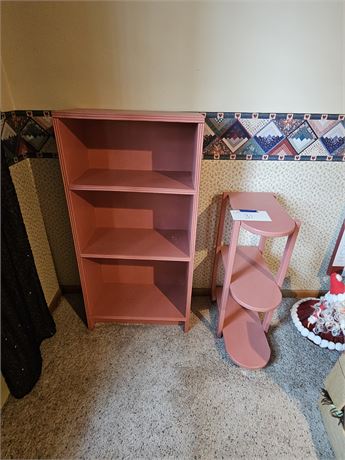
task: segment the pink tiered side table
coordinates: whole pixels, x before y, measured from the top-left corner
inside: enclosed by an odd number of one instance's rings
[[[284,280],[298,234],[300,223],[290,217],[277,201],[273,193],[232,192],[223,192],[217,235],[215,258],[212,279],[212,299],[217,301],[219,315],[217,333],[219,337],[223,335],[226,349],[232,360],[241,367],[252,369],[263,368],[269,362],[271,351],[266,336],[273,313],[282,300],[281,288]],[[225,216],[228,205],[235,209],[251,209],[268,211],[271,222],[247,221],[234,221],[229,246],[222,244],[223,237]],[[278,273],[274,278],[267,266],[263,256],[266,237],[288,237]],[[259,246],[237,246],[239,234],[241,228],[260,236]],[[216,287],[217,271],[221,260],[225,271],[223,287]],[[262,323],[260,319],[259,312],[265,315]]]

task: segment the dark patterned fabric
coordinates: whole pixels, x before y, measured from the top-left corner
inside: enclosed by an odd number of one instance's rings
[[[1,215],[2,219],[1,234],[1,370],[10,391],[17,398],[21,398],[30,392],[40,376],[42,364],[40,345],[43,339],[53,336],[56,330],[54,321],[48,309],[37,273],[33,257],[23,221],[14,187],[7,164],[2,154],[1,161]]]

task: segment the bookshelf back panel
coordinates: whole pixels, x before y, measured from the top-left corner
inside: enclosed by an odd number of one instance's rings
[[[86,226],[120,228],[145,228],[168,229],[175,229],[188,230],[190,223],[190,217],[192,202],[192,197],[188,195],[175,195],[122,192],[79,191],[77,192],[72,192],[72,201],[77,222],[82,226]]]
[[[135,261],[104,259],[84,259],[84,263],[86,268],[94,267],[94,272],[89,272],[91,276],[96,276],[100,283],[150,284],[167,285],[171,285],[180,286],[184,285],[187,272],[187,263],[183,262],[141,261]]]

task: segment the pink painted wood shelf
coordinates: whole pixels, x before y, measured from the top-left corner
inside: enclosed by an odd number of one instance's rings
[[[150,260],[161,260],[184,261],[188,262],[190,259],[189,254],[188,233],[184,230],[162,230],[148,229],[126,228],[98,228],[90,239],[85,247],[81,249],[81,256],[91,258],[112,258],[127,259]]]
[[[230,205],[232,209],[247,209],[264,210],[268,211],[272,222],[241,221],[241,227],[252,233],[269,237],[281,237],[290,235],[294,231],[296,223],[278,202],[273,193],[259,192],[252,193],[244,192],[232,192],[229,196]]]
[[[232,360],[241,367],[252,369],[262,368],[268,363],[271,352],[266,336],[274,310],[278,307],[282,300],[281,289],[297,237],[300,225],[299,221],[294,221],[279,204],[272,193],[223,192],[218,227],[215,259],[212,278],[212,298],[217,301],[219,317],[217,331],[218,336],[223,335],[226,349]],[[229,205],[234,209],[266,210],[271,218],[271,222],[245,221],[233,221],[230,246],[223,245],[223,235],[226,209]],[[266,264],[263,254],[267,237],[285,237],[288,236],[283,257],[277,275],[273,276]],[[258,247],[248,246],[237,246],[239,234],[242,228],[261,237]],[[225,271],[223,288],[217,288],[216,284],[219,261],[222,261]],[[264,320],[261,322],[258,312],[264,313]]]
[[[53,115],[54,116],[61,119],[71,119],[108,120],[113,120],[118,121],[123,120],[132,122],[137,121],[141,122],[148,121],[155,121],[169,123],[169,122],[174,123],[178,122],[185,123],[204,123],[204,118],[201,113],[189,112],[154,111],[148,111],[124,110],[102,109],[76,108],[72,109],[55,111]]]
[[[87,293],[89,303],[90,313],[95,322],[102,321],[171,323],[186,322],[186,297],[188,290],[187,282],[189,264],[184,262],[112,259],[103,259],[83,258],[81,262],[86,284],[88,288]]]
[[[165,323],[178,323],[185,320],[185,316],[167,296],[154,284],[147,285],[141,284],[109,284],[104,286],[104,290],[100,296],[94,303],[95,317],[95,321],[114,321],[130,323],[130,322]],[[170,288],[174,290],[175,286]]]
[[[198,200],[204,117],[200,114],[165,112],[141,112],[102,110],[75,109],[53,113],[53,119],[82,287],[89,329],[101,321],[182,323],[187,331],[189,323]]]
[[[258,369],[266,366],[270,358],[271,351],[265,335],[262,332],[262,326],[261,321],[257,312],[248,310],[240,306],[231,295],[228,296],[224,320],[223,335],[225,347],[232,360],[238,365],[250,369]],[[222,288],[217,288],[217,304],[221,305]]]
[[[236,252],[230,287],[232,296],[239,304],[248,309],[259,312],[266,312],[276,308],[281,303],[282,297],[281,291],[267,266],[262,254],[257,247],[249,246],[238,246]],[[229,246],[222,246],[221,251],[224,267],[227,261]]]
[[[194,194],[195,190],[193,187],[192,173],[179,171],[152,171],[118,170],[94,169],[89,169],[76,179],[73,182],[70,186],[71,190],[87,190],[114,191],[137,192],[181,194]]]

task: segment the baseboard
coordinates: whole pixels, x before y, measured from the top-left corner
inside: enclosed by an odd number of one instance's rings
[[[282,289],[282,293],[283,297],[303,298],[310,297],[319,297],[326,294],[327,291],[321,290],[296,290]],[[81,292],[81,285],[62,285],[60,286],[62,294],[69,293],[77,293]],[[192,288],[192,296],[211,296],[211,288]]]
[[[192,288],[192,295],[193,297],[202,296],[211,296],[211,289],[209,288]]]
[[[81,285],[60,285],[61,290],[63,294],[81,293]]]
[[[315,297],[319,297],[326,294],[327,291],[321,290],[296,290],[282,289],[282,294],[284,298],[287,297],[298,298]],[[210,296],[211,294],[211,289],[209,288],[193,288],[192,291],[192,295],[195,296]]]
[[[302,298],[313,297],[319,298],[321,296],[325,295],[327,291],[323,290],[296,290],[282,289],[282,293],[283,297],[290,297],[302,299]]]
[[[58,289],[48,307],[51,313],[56,309],[59,304],[61,299],[62,293],[60,289]]]

